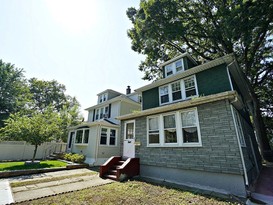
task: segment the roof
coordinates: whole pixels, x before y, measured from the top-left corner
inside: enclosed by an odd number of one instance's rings
[[[187,53],[184,53],[167,61],[159,65],[161,68],[164,66],[176,61],[177,60],[182,59],[180,58],[186,57],[190,60],[195,64],[197,65],[198,63],[194,60],[196,59],[191,58],[193,57]]]
[[[68,128],[69,130],[81,128],[79,127],[87,127],[85,126],[89,127],[101,125],[104,126],[118,128],[119,126],[119,125],[112,122],[108,120],[104,119],[103,119],[101,120],[100,120],[92,122],[83,122],[80,124],[76,126],[73,126]]]
[[[97,96],[98,96],[104,93],[109,92],[110,92],[122,95],[123,94],[119,92],[111,89],[107,89],[97,94]]]
[[[235,60],[233,54],[229,54],[229,55],[224,56],[208,62],[194,67],[189,69],[185,71],[169,77],[162,79],[156,81],[152,83],[145,86],[139,88],[135,90],[135,91],[139,93],[147,90],[167,84],[180,79],[183,78],[184,78],[197,73],[211,68],[222,64],[224,63],[228,64]],[[166,64],[169,62],[169,63],[172,61],[167,61]],[[174,61],[175,58],[171,60]],[[164,64],[161,65],[165,65],[165,62]],[[185,55],[187,54],[182,54]],[[179,55],[177,58],[178,59]]]
[[[132,104],[139,105],[141,104],[131,99],[125,95],[124,94],[120,94],[122,95],[113,98],[109,100],[105,101],[101,103],[90,107],[85,109],[86,110],[90,110],[102,107],[108,105],[110,103],[121,101],[127,102]]]
[[[238,96],[237,92],[235,91],[226,91],[228,92],[224,92],[216,94],[205,96],[193,98],[189,100],[182,101],[178,103],[175,103],[167,105],[149,109],[121,116],[117,117],[118,120],[126,120],[149,115],[152,115],[165,112],[179,109],[188,108],[207,103],[215,102],[216,101],[228,99],[229,100],[236,100]]]

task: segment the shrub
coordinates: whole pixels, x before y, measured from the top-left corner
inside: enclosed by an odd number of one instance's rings
[[[70,161],[71,161],[72,157],[73,154],[71,153],[67,153],[64,155],[64,159]]]
[[[85,156],[81,154],[73,154],[71,158],[71,161],[77,163],[83,163],[85,159]]]

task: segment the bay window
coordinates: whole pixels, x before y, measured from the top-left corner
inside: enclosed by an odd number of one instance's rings
[[[89,138],[89,128],[85,128],[87,129],[80,129],[76,130],[76,135],[75,144],[88,144]]]
[[[197,108],[190,109],[177,111],[173,113],[169,113],[161,114],[155,116],[151,116],[147,117],[147,143],[149,147],[167,146],[176,147],[188,147],[201,146],[201,138],[198,117]]]

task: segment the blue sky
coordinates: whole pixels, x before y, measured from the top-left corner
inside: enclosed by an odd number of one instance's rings
[[[145,58],[131,50],[131,44],[130,40],[127,36],[127,30],[132,27],[130,22],[126,15],[127,8],[132,7],[138,7],[140,0],[37,0],[1,0],[0,37],[0,58],[5,62],[9,62],[20,68],[24,69],[26,78],[35,77],[39,79],[48,80],[54,79],[66,86],[68,94],[77,98],[81,105],[84,116],[87,114],[83,109],[96,104],[97,98],[96,94],[108,88],[125,93],[127,85],[131,86],[133,90],[149,83],[141,79],[143,75],[138,69],[139,62]]]

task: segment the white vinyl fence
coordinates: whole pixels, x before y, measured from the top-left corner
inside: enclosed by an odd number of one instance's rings
[[[35,146],[29,144],[24,141],[0,141],[0,161],[9,160],[27,160],[32,159],[32,158],[34,151]],[[51,154],[55,152],[65,152],[66,150],[66,143],[47,142],[49,143],[45,143],[38,147],[35,159],[44,159]]]

